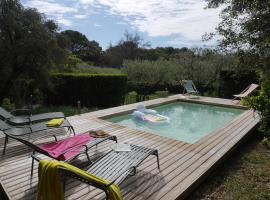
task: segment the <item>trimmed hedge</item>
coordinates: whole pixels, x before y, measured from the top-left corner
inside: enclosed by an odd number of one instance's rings
[[[123,103],[126,90],[127,80],[127,75],[119,75],[97,74],[75,73],[57,73],[51,75],[54,87],[53,91],[47,92],[46,103],[54,105],[71,105],[76,106],[79,99],[82,106],[108,107],[121,105]]]

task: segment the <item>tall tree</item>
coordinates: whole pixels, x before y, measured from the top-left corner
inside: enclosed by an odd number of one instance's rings
[[[69,30],[68,30],[61,32],[61,34],[66,37],[68,44],[69,50],[75,55],[79,58],[85,61],[91,61],[95,63],[96,64],[98,63],[101,56],[102,50],[102,49],[97,42],[93,40],[91,41],[88,40],[86,36],[81,33],[77,31]]]
[[[57,26],[53,21],[48,20],[34,9],[26,9],[20,4],[18,0],[1,0],[0,3],[0,81],[0,102],[2,97],[11,97],[17,104],[23,101],[28,94],[35,91],[39,91],[40,89],[48,86],[49,80],[49,71],[65,59],[65,51],[58,46],[57,33]]]
[[[123,38],[114,46],[110,45],[110,46],[106,51],[104,56],[105,64],[109,66],[116,67],[122,67],[123,61],[126,59],[132,60],[140,58],[141,55],[144,49],[142,49],[150,46],[150,44],[148,43],[143,43],[143,39],[137,34],[132,34],[126,31]]]
[[[223,6],[223,9],[221,14],[222,20],[217,29],[218,33],[224,37],[221,41],[221,46],[227,49],[234,49],[237,53],[237,60],[242,69],[252,68],[257,70],[260,72],[261,84],[261,90],[259,96],[253,97],[247,100],[250,106],[260,111],[262,115],[261,129],[264,135],[268,137],[268,142],[270,142],[270,1],[268,0],[207,0],[209,8],[215,8]]]

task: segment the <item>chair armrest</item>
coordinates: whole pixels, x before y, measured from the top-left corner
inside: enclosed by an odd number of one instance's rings
[[[10,113],[16,116],[25,115],[30,116],[31,113],[29,109],[14,109],[16,110],[12,110]]]

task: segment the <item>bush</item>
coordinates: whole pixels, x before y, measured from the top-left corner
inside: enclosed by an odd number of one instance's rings
[[[4,98],[2,101],[1,107],[2,107],[7,110],[10,111],[14,110],[15,108],[15,104],[11,102],[9,98]]]
[[[255,110],[259,111],[259,112],[261,116],[261,121],[259,130],[264,137],[266,138],[265,141],[270,139],[270,69],[269,71],[265,71],[265,72],[260,74],[261,88],[260,92],[258,96],[248,97],[244,99],[244,103],[248,105]]]
[[[126,75],[112,75],[96,74],[74,73],[58,73],[52,75],[52,80],[54,84],[54,88],[53,91],[49,91],[46,100],[46,104],[59,105],[71,105],[76,106],[78,100],[80,100],[82,106],[97,107],[108,107],[121,105],[123,103],[126,90],[127,79]]]
[[[220,76],[219,93],[219,97],[226,98],[232,98],[233,96],[233,94],[237,94],[247,87],[249,85],[252,83],[256,83],[258,82],[258,78],[256,73],[257,72],[248,70],[244,71],[236,71],[228,70],[224,70],[220,72]]]

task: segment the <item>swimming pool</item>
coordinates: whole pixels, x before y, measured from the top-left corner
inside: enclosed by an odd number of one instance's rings
[[[151,123],[135,118],[130,114],[126,114],[106,119],[111,122],[117,123],[131,128],[137,129],[167,137],[178,140],[190,143],[194,143],[203,137],[226,124],[245,111],[241,109],[209,105],[183,102],[178,101],[176,102],[167,104],[151,108],[159,112],[159,114],[166,116],[170,118],[170,122],[162,124],[155,124]]]

